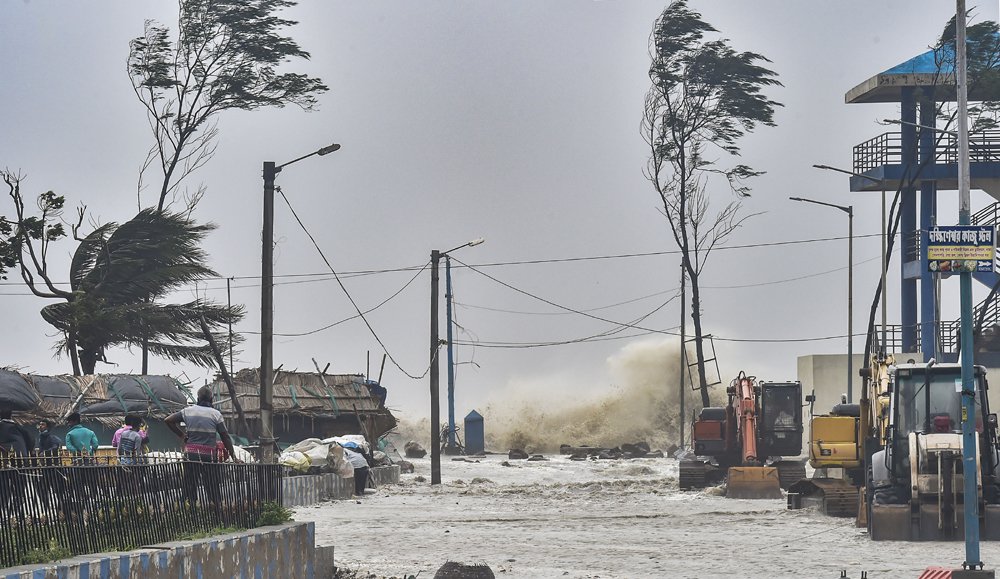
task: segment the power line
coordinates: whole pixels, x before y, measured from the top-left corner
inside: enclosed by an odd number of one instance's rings
[[[295,219],[306,234],[321,257],[335,277],[340,287],[367,327],[372,335],[382,348],[386,355],[401,372],[411,379],[420,380],[429,372],[430,366],[419,376],[411,374],[397,362],[369,322],[357,304],[344,285],[336,271],[329,261],[311,233],[299,217],[280,187],[274,188],[281,196],[290,210]]]
[[[618,326],[624,326],[650,333],[677,336],[677,333],[667,330],[660,330],[632,324],[627,324],[604,318],[556,303],[511,285],[473,267],[461,262],[456,258],[452,257],[453,260],[458,262],[475,272],[507,288],[552,306],[593,319]],[[755,343],[781,343],[822,341],[846,338],[846,335],[838,335],[817,337],[778,339],[746,338],[726,338],[713,335],[713,340],[732,342]]]
[[[476,267],[496,267],[606,260],[669,255],[679,255],[682,250],[670,250],[668,251],[646,252],[589,256],[496,262],[477,264]],[[423,266],[414,265],[402,267],[348,271],[338,274],[333,274],[326,272],[314,272],[287,274],[276,274],[274,278],[318,277],[327,278],[313,281],[329,281],[329,276],[339,277],[340,279],[420,270]],[[716,247],[713,251],[760,248],[811,243],[846,240],[848,237],[837,237],[819,238]],[[260,274],[254,275],[212,276],[204,278],[200,281],[251,280],[260,280]],[[0,286],[21,286],[24,282],[0,281]],[[855,239],[877,237],[882,234],[854,235]],[[69,286],[69,281],[54,281],[53,284],[59,286]],[[223,290],[225,286],[201,288],[212,291]],[[234,286],[236,288],[244,288],[260,287],[259,284]],[[20,294],[1,294],[5,295],[22,295]],[[129,283],[124,281],[114,283]]]
[[[303,332],[293,333],[273,333],[274,336],[287,337],[301,337],[315,334],[334,327],[351,320],[358,319],[361,315],[357,314],[316,329]],[[369,309],[364,311],[364,315],[370,313],[380,308],[400,294],[417,279],[422,272],[425,271],[430,262],[428,262],[423,268],[417,271],[417,273],[398,290],[383,301]],[[242,333],[255,335],[259,335],[261,332],[253,331],[247,331]]]

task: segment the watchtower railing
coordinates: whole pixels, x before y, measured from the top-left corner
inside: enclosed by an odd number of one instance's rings
[[[901,133],[897,132],[884,133],[855,146],[853,150],[853,171],[859,173],[864,173],[888,165],[903,165],[903,153]],[[984,130],[974,132],[969,134],[970,162],[1000,162],[1000,130]],[[934,151],[934,164],[957,164],[958,152],[958,144],[957,135],[950,132],[943,134]]]

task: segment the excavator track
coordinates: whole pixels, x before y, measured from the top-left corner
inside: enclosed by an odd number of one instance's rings
[[[832,486],[824,488],[823,504],[822,508],[826,515],[836,517],[856,517],[858,513],[858,502],[859,494],[857,489],[853,486],[839,487]]]
[[[780,488],[787,491],[794,483],[806,478],[805,463],[796,461],[779,461],[773,465],[778,469]]]
[[[859,493],[857,488],[844,479],[821,477],[823,478],[803,479],[798,481],[789,488],[789,493],[796,493],[802,496],[807,504],[817,506],[821,512],[829,516],[838,517],[857,517],[859,513]]]
[[[678,482],[680,490],[688,490],[705,488],[708,484],[708,466],[704,461],[696,460],[682,460],[679,464],[679,477]]]

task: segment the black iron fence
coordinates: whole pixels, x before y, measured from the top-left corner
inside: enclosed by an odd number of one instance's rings
[[[78,459],[67,464],[60,458],[30,458],[4,461],[0,468],[0,568],[44,559],[46,552],[75,555],[132,549],[224,529],[255,527],[269,504],[281,504],[281,466],[274,464],[242,464],[192,461],[161,457],[139,459],[136,464],[123,465],[106,458]]]

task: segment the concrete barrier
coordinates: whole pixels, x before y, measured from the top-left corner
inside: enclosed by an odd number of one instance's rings
[[[343,500],[352,498],[354,491],[354,481],[353,477],[342,478],[332,473],[317,475],[287,476],[283,478],[283,487],[282,504],[287,508],[312,505],[327,500]],[[370,470],[372,479],[376,486],[399,483],[400,468],[397,464],[389,466],[375,467]]]
[[[287,524],[257,529],[199,540],[173,542],[150,546],[125,553],[104,553],[77,557],[53,563],[0,570],[0,579],[124,579],[130,577],[142,577],[146,579],[175,579],[179,577],[206,579],[225,579],[248,577],[274,579],[293,577],[315,579],[315,523],[292,522]]]

